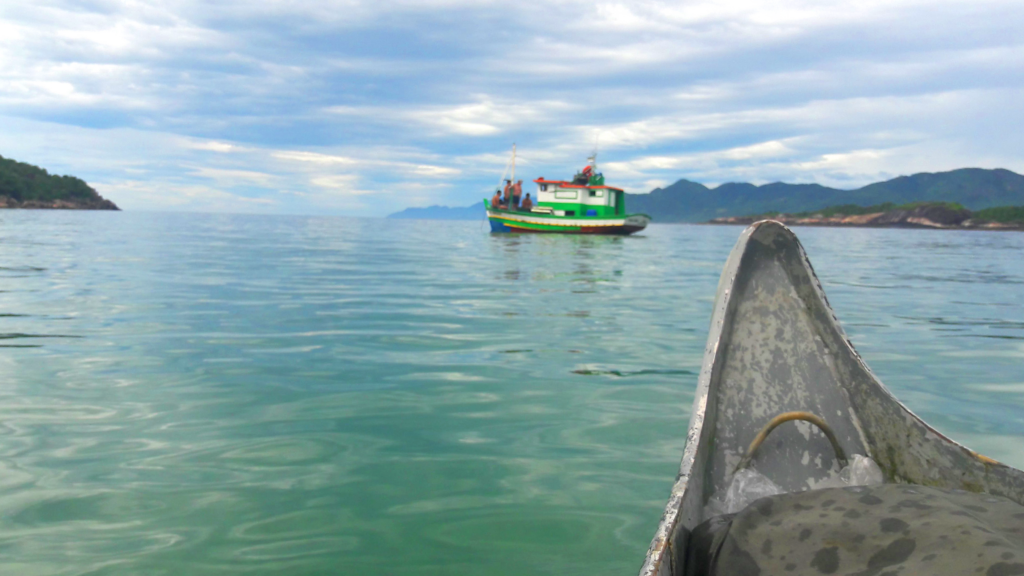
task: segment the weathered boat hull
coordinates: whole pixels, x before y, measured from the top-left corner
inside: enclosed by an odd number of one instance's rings
[[[978,454],[941,435],[902,405],[869,370],[841,329],[799,241],[789,229],[774,221],[759,221],[743,231],[722,272],[681,466],[667,505],[640,572],[641,576],[683,576],[689,531],[703,521],[703,508],[709,497],[723,486],[760,428],[776,414],[797,410],[814,412],[829,422],[846,453],[862,453],[877,461],[887,481],[990,493],[1024,504],[1024,473]],[[837,475],[839,469],[826,436],[810,426],[788,425],[779,427],[753,458],[755,467],[787,491],[805,490]]]
[[[644,229],[651,220],[647,215],[637,214],[614,218],[582,217],[570,217],[543,215],[530,212],[521,212],[487,209],[487,215],[493,232],[539,233],[588,234],[613,235],[628,235]]]

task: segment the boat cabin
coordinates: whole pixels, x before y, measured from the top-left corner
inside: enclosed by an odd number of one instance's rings
[[[538,186],[534,211],[552,214],[557,216],[596,217],[610,217],[625,215],[624,190],[603,185],[603,178],[596,182],[597,178],[591,178],[585,185],[564,181],[552,181],[539,178],[534,181]]]

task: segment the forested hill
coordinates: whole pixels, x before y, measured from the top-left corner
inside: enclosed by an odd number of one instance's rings
[[[51,175],[44,169],[30,164],[19,162],[0,156],[0,208],[41,208],[119,210],[114,203],[101,197],[98,193],[81,179],[71,176]]]
[[[885,203],[904,204],[915,202],[954,202],[973,210],[999,206],[1024,205],[1024,176],[1002,169],[965,168],[942,173],[922,173],[868,185],[854,190],[843,190],[812,184],[795,184],[775,183],[758,186],[745,183],[727,183],[712,189],[695,182],[680,180],[668,187],[655,189],[648,194],[627,194],[627,211],[649,214],[656,222],[703,222],[715,218],[774,212],[791,213],[814,211],[837,205],[871,206]]]

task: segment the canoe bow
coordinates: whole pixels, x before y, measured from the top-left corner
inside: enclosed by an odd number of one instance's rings
[[[781,223],[766,220],[753,224],[743,232],[729,256],[721,275],[680,469],[641,571],[640,576],[682,576],[688,533],[703,520],[703,507],[710,496],[728,483],[729,475],[762,425],[781,412],[808,410],[828,421],[847,454],[866,454],[877,462],[889,483],[907,483],[993,494],[1024,504],[1024,473],[971,451],[936,431],[899,402],[868,368],[844,333],[795,234]],[[788,491],[806,490],[838,475],[839,467],[827,438],[814,428],[797,424],[780,426],[754,457],[753,466]]]

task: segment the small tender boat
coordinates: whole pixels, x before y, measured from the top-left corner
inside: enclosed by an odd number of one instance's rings
[[[542,177],[534,180],[537,185],[535,204],[529,210],[519,209],[513,206],[499,207],[484,199],[486,211],[493,232],[594,234],[613,235],[628,235],[644,229],[651,220],[647,214],[627,214],[625,206],[625,192],[621,189],[605,185],[604,175],[597,171],[595,154],[588,159],[588,165],[574,176],[573,181],[547,180]],[[514,179],[515,153],[513,148],[512,166]]]
[[[844,453],[866,455],[877,462],[885,482],[880,488],[901,490],[913,494],[927,490],[946,491],[954,499],[984,494],[988,501],[1002,501],[1012,507],[1024,503],[1024,473],[971,451],[937,432],[902,405],[871,372],[845,335],[829,305],[802,246],[792,232],[780,223],[762,220],[743,231],[722,272],[681,465],[667,505],[640,572],[641,576],[687,575],[688,547],[697,548],[698,533],[709,519],[705,506],[711,497],[726,487],[730,477],[750,458],[757,469],[791,496],[826,494],[821,488],[836,479]],[[775,429],[769,441],[747,448],[753,439],[763,440],[773,418],[791,411],[809,412],[828,422],[828,435],[809,425],[784,424]],[[828,562],[836,547],[818,549],[820,573],[835,573],[836,567]],[[1005,574],[1016,573],[1024,564],[1007,564]],[[1009,531],[1024,532],[1024,520]],[[913,484],[919,487],[898,487],[891,484]],[[852,488],[838,488],[838,495]]]

